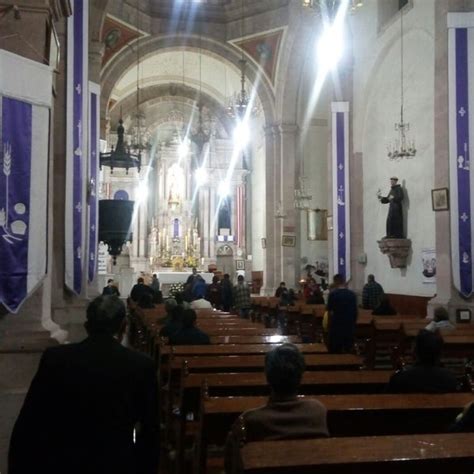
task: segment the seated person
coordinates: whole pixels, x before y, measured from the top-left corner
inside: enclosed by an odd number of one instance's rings
[[[450,427],[449,432],[463,432],[465,433],[470,432],[474,432],[474,402],[471,402],[465,406],[463,412],[458,415],[454,424]]]
[[[163,304],[163,296],[162,291],[158,290],[157,292],[156,290],[153,299],[153,303],[157,305],[159,304]]]
[[[391,306],[388,296],[385,294],[383,294],[380,299],[380,302],[372,312],[373,315],[396,315],[397,313],[395,309]]]
[[[210,344],[209,336],[195,326],[196,319],[196,312],[191,309],[182,311],[182,327],[178,331],[173,334],[170,334],[169,341],[171,345],[201,345]]]
[[[443,341],[442,337],[437,333],[433,333],[426,330],[421,330],[416,337],[415,348],[416,361],[414,365],[403,370],[397,372],[392,376],[386,389],[386,393],[448,393],[458,391],[458,382],[454,374],[449,370],[441,367],[440,360]]]
[[[193,299],[205,298],[207,291],[207,285],[203,278],[199,275],[195,276],[192,288],[192,295]]]
[[[281,282],[279,287],[276,289],[274,297],[281,298],[282,294],[287,292],[288,290],[286,287],[286,286],[285,282]]]
[[[173,300],[175,304],[173,305],[169,302],[169,310],[167,310],[168,316],[164,320],[165,322],[158,335],[163,338],[170,338],[182,328],[182,315],[183,311],[181,307],[177,305],[175,301]],[[167,304],[169,301],[167,299]]]
[[[165,308],[166,316],[163,317],[158,319],[157,322],[158,325],[162,325],[166,324],[171,321],[172,317],[173,310],[178,306],[176,299],[172,298],[167,298],[164,304]]]
[[[178,305],[179,306],[183,308],[181,309],[187,310],[185,309],[190,309],[190,304],[189,302],[185,300],[184,294],[183,292],[179,292],[174,295],[176,301]]]
[[[191,302],[190,307],[190,308],[194,310],[201,309],[213,309],[213,307],[211,303],[203,297],[199,297]]]
[[[239,449],[242,442],[269,440],[304,439],[329,436],[327,425],[327,410],[321,403],[314,399],[310,400],[299,399],[297,395],[302,376],[305,369],[304,357],[295,345],[286,343],[267,353],[265,360],[265,374],[271,390],[271,394],[266,406],[251,410],[242,414],[234,424],[228,436],[225,452],[225,473],[234,474],[241,472]]]
[[[434,309],[433,319],[425,328],[426,330],[434,332],[437,330],[446,331],[454,330],[455,326],[449,321],[449,314],[447,310],[443,307],[438,307]]]
[[[150,309],[154,308],[153,297],[152,295],[148,293],[143,293],[145,294],[142,294],[138,302],[138,306],[143,309]]]

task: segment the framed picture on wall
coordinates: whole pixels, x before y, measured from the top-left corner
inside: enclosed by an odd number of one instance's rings
[[[296,237],[291,235],[283,235],[282,238],[282,243],[281,245],[285,247],[295,247],[296,243]]]
[[[307,239],[311,241],[322,240],[327,240],[327,233],[328,229],[327,224],[328,219],[327,214],[327,210],[317,209],[307,209]]]
[[[245,261],[243,260],[236,260],[235,262],[236,266],[236,270],[245,270]]]
[[[449,210],[449,197],[448,188],[438,188],[436,189],[432,189],[431,193],[432,199],[432,207],[433,211]]]

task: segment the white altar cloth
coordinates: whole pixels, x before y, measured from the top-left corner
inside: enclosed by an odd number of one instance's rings
[[[156,273],[161,285],[165,284],[165,285],[169,284],[178,283],[185,283],[189,277],[193,272],[175,272],[169,271],[171,272],[156,272]],[[214,275],[213,273],[198,273],[208,284],[212,283],[212,279]]]

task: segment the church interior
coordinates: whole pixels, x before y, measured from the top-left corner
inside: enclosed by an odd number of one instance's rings
[[[350,353],[385,381],[391,365],[377,351],[398,349],[442,307],[459,334],[445,337],[445,347],[457,361],[458,376],[464,376],[464,365],[474,355],[473,303],[474,199],[470,161],[474,145],[474,0],[0,0],[0,473],[6,472],[10,433],[45,347],[83,340],[86,307],[112,280],[124,302],[140,276],[148,285],[156,273],[165,298],[197,271],[208,285],[228,273],[233,286],[241,275],[252,296],[251,321],[239,318],[227,324],[245,325],[240,332],[218,332],[205,314],[198,321],[211,337],[211,347],[248,338],[254,343],[293,342],[306,346],[308,360],[324,340],[323,317],[333,275],[341,275],[359,301],[356,349]],[[222,418],[209,416],[209,433],[204,444],[197,431],[193,442],[166,435],[167,461],[161,472],[224,472],[211,464],[205,443],[216,444],[230,426],[217,424],[232,417],[230,409]],[[377,320],[364,308],[363,292],[369,276],[374,275],[398,315],[390,322]],[[130,344],[158,359],[172,353],[154,348],[148,319],[132,308]],[[250,472],[282,472],[290,448],[258,467],[259,445],[250,443],[246,454]],[[439,409],[440,417],[455,414],[473,397],[469,390]],[[298,296],[293,306],[282,309],[275,299],[281,281]],[[304,296],[310,280],[324,293],[324,301],[306,304]],[[341,428],[341,436],[398,435],[430,437],[414,431],[348,433]],[[348,384],[345,391],[308,391],[304,394],[368,393]],[[373,460],[366,472],[381,472],[385,467]],[[399,409],[404,420],[413,415],[405,406]],[[472,472],[474,452],[467,453],[471,469],[452,472]],[[435,413],[430,433],[445,433],[434,425]],[[408,449],[411,440],[400,442],[400,449]],[[306,360],[308,374],[317,370]],[[357,441],[346,448],[357,449]]]

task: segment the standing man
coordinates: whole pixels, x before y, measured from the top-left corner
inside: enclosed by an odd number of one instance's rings
[[[354,338],[357,316],[357,299],[355,293],[347,288],[344,277],[340,274],[336,274],[333,278],[333,284],[334,288],[330,293],[328,299],[327,310],[329,314],[328,339],[328,349],[330,353],[346,353],[352,351],[354,342]]]
[[[120,296],[120,293],[113,279],[108,279],[107,284],[108,285],[103,288],[102,295],[104,296],[111,295]]]
[[[373,310],[378,306],[384,294],[383,287],[379,283],[375,281],[375,278],[373,274],[368,275],[367,283],[364,285],[362,295],[362,307],[365,309],[369,309]]]
[[[230,275],[226,273],[223,277],[221,284],[221,303],[223,311],[229,312],[232,306],[233,295],[233,291],[232,284],[230,280]]]
[[[134,285],[131,291],[130,296],[131,300],[132,300],[136,303],[138,303],[143,295],[146,294],[150,294],[153,298],[153,291],[149,286],[145,285],[144,280],[141,276],[137,280],[137,284]]]
[[[234,288],[233,293],[233,300],[235,309],[237,310],[242,318],[248,318],[249,313],[251,306],[250,291],[248,287],[245,283],[243,275],[239,275],[237,280],[237,284]]]
[[[152,275],[152,281],[150,286],[151,288],[154,292],[156,295],[160,290],[160,283],[156,273]]]
[[[383,204],[389,204],[389,209],[386,224],[386,234],[385,238],[404,238],[403,223],[403,217],[402,202],[404,198],[403,188],[398,183],[398,178],[395,177],[390,178],[391,185],[391,189],[387,197],[382,197],[379,193],[378,196],[379,201]]]
[[[123,347],[120,342],[124,332],[126,311],[124,303],[115,296],[99,296],[88,305],[85,326],[89,337],[80,343],[58,346],[47,349],[43,355],[12,433],[9,454],[9,474],[25,474],[39,471],[50,474],[96,474],[103,473],[126,474],[156,474],[158,467],[159,439],[159,419],[157,377],[154,362],[147,356]]]

